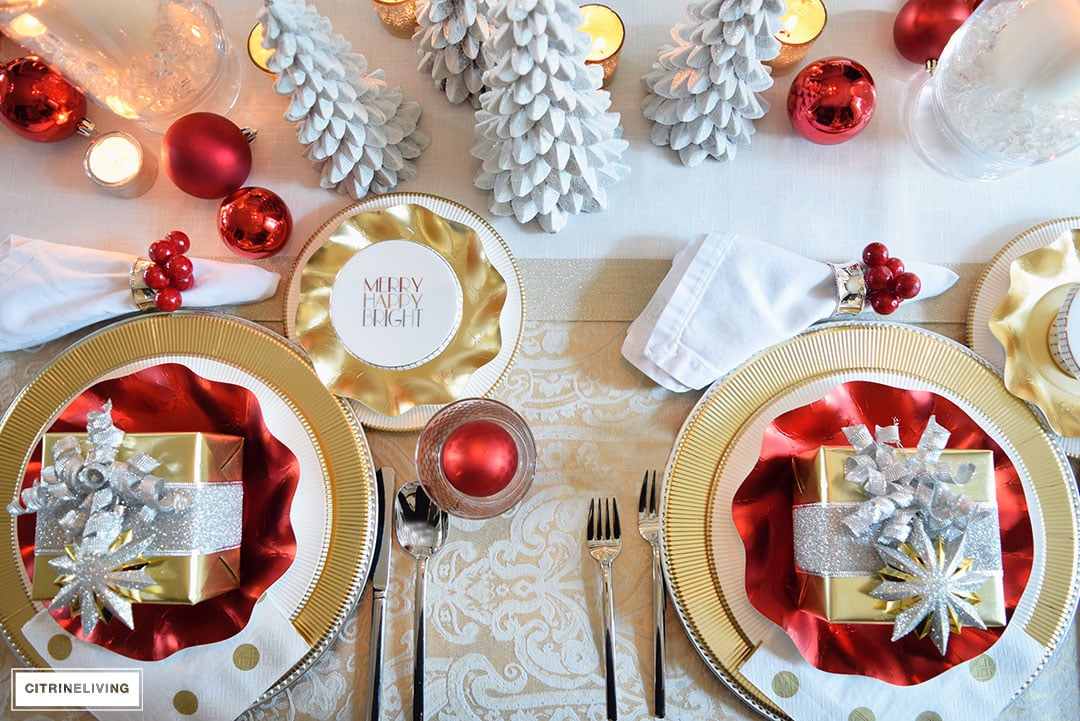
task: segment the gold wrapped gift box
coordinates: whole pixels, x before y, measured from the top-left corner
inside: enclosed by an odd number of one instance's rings
[[[159,514],[152,523],[155,538],[147,555],[148,565],[144,568],[157,583],[141,591],[141,602],[157,603],[194,604],[237,588],[240,580],[240,539],[242,516],[243,439],[235,436],[196,432],[168,434],[125,434],[116,459],[122,462],[141,451],[161,463],[150,474],[164,479],[171,490],[188,494],[193,501],[188,509]],[[48,561],[63,554],[63,534],[57,515],[39,510],[35,532],[35,549],[32,599],[42,601],[51,599],[58,590],[58,575]],[[50,434],[45,434],[43,447],[47,455],[56,441],[71,435],[85,445],[86,434]]]
[[[796,561],[797,605],[835,623],[892,623],[895,616],[885,611],[885,602],[868,595],[881,581],[876,571],[886,564],[838,521],[867,500],[861,488],[844,477],[844,460],[856,453],[851,447],[822,447],[811,460],[795,462],[794,517],[796,546],[801,535],[814,541],[822,550],[815,556],[824,560],[823,565],[835,564],[845,568],[833,568],[824,574],[805,572]],[[998,571],[977,592],[980,599],[976,606],[986,626],[1003,626],[1006,621],[1000,545],[1000,532],[997,514],[993,512],[970,528],[968,534],[979,534],[981,549],[996,547],[996,551],[982,552],[993,557],[975,565],[977,570]],[[940,457],[954,468],[963,463],[975,464],[975,474],[967,484],[953,489],[973,500],[997,508],[993,455],[989,450],[945,449]],[[812,528],[800,514],[804,506],[817,518]],[[796,558],[801,554],[797,547]]]

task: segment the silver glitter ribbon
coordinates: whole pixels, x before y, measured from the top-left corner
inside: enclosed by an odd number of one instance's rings
[[[898,424],[876,428],[873,437],[865,425],[847,427],[842,430],[857,453],[845,459],[844,478],[860,487],[868,499],[843,520],[843,524],[858,538],[893,546],[908,540],[915,519],[920,517],[928,533],[951,540],[963,534],[970,525],[992,511],[952,489],[966,484],[974,477],[975,465],[970,463],[959,464],[954,470],[951,464],[940,459],[950,433],[931,416],[913,454],[906,452],[900,444]]]

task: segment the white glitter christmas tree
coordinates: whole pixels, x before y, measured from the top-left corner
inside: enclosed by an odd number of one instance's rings
[[[675,25],[671,32],[674,44],[661,47],[652,71],[642,78],[648,95],[641,104],[644,116],[653,122],[652,142],[659,146],[669,146],[678,153],[683,165],[693,166],[710,157],[723,161],[734,159],[739,145],[749,145],[755,130],[753,121],[764,116],[770,106],[757,94],[772,86],[773,80],[763,61],[777,57],[781,46],[774,36],[780,28],[779,19],[786,9],[785,0],[708,0],[686,6],[686,22]]]
[[[475,132],[477,141],[471,153],[483,162],[474,182],[478,188],[492,191],[491,211],[498,216],[514,216],[521,224],[536,220],[542,229],[553,234],[563,228],[572,214],[603,211],[607,204],[607,188],[626,178],[630,169],[619,161],[628,144],[621,137],[618,113],[608,112],[611,96],[601,89],[602,71],[599,66],[586,67],[585,59],[591,49],[588,35],[577,30],[584,18],[573,0],[494,0],[490,10],[494,32],[490,42],[490,64],[483,81],[489,89],[481,95]]]
[[[284,118],[298,122],[297,138],[306,148],[306,156],[321,169],[320,185],[359,199],[371,193],[384,193],[393,190],[400,182],[415,179],[417,172],[414,162],[430,143],[430,137],[418,127],[422,108],[416,101],[405,101],[402,89],[388,87],[383,69],[368,72],[367,58],[351,49],[350,43],[342,36],[332,34],[331,22],[303,0],[267,0],[257,15],[264,34],[263,46],[273,51],[266,65],[276,75],[275,92],[291,99]]]
[[[418,28],[413,37],[418,44],[421,57],[420,72],[430,75],[436,87],[444,92],[451,103],[458,104],[468,100],[475,108],[479,108],[479,96],[483,89],[483,73],[487,66],[482,48],[491,34],[487,0],[429,0],[418,7],[417,16]]]

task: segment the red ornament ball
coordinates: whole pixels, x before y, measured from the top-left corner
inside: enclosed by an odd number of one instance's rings
[[[232,251],[241,256],[251,258],[259,258],[271,256],[282,249],[291,235],[292,225],[291,213],[283,200],[275,193],[264,188],[251,186],[238,189],[223,200],[218,213],[218,230],[223,240]]]
[[[440,452],[440,462],[443,473],[452,486],[465,495],[477,497],[485,497],[493,495],[507,486],[516,474],[519,460],[517,446],[511,434],[499,424],[488,420],[473,420],[460,425],[449,434]]]
[[[876,88],[872,77],[867,69],[859,63],[844,57],[829,57],[811,63],[798,74],[790,87],[787,102],[787,112],[792,125],[799,134],[812,142],[829,145],[846,141],[863,131],[873,116],[876,104]]]
[[[965,22],[972,12],[970,0],[908,0],[900,10],[894,23],[893,32],[894,43],[902,56],[913,63],[924,64],[929,60],[937,60],[948,41],[957,29]]]
[[[75,133],[86,116],[87,106],[85,95],[42,61],[33,56],[14,59],[0,67],[0,120],[19,136],[38,142],[55,142],[66,138]]]
[[[170,126],[163,136],[161,150],[162,164],[168,176],[179,189],[195,197],[206,199],[222,198],[243,185],[252,168],[252,154],[247,136],[233,122],[222,116],[207,112],[198,112],[181,117]]]

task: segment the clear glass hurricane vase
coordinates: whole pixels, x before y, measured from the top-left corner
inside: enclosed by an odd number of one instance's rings
[[[239,95],[242,71],[239,56],[222,27],[221,19],[210,0],[0,0],[0,31],[49,63],[101,106],[161,133],[176,119],[197,109],[224,114],[231,110]]]
[[[910,140],[922,158],[938,171],[963,179],[990,180],[1005,177],[1025,168],[1057,158],[1080,146],[1080,0],[985,0],[948,42],[931,76],[914,85],[905,111]]]

